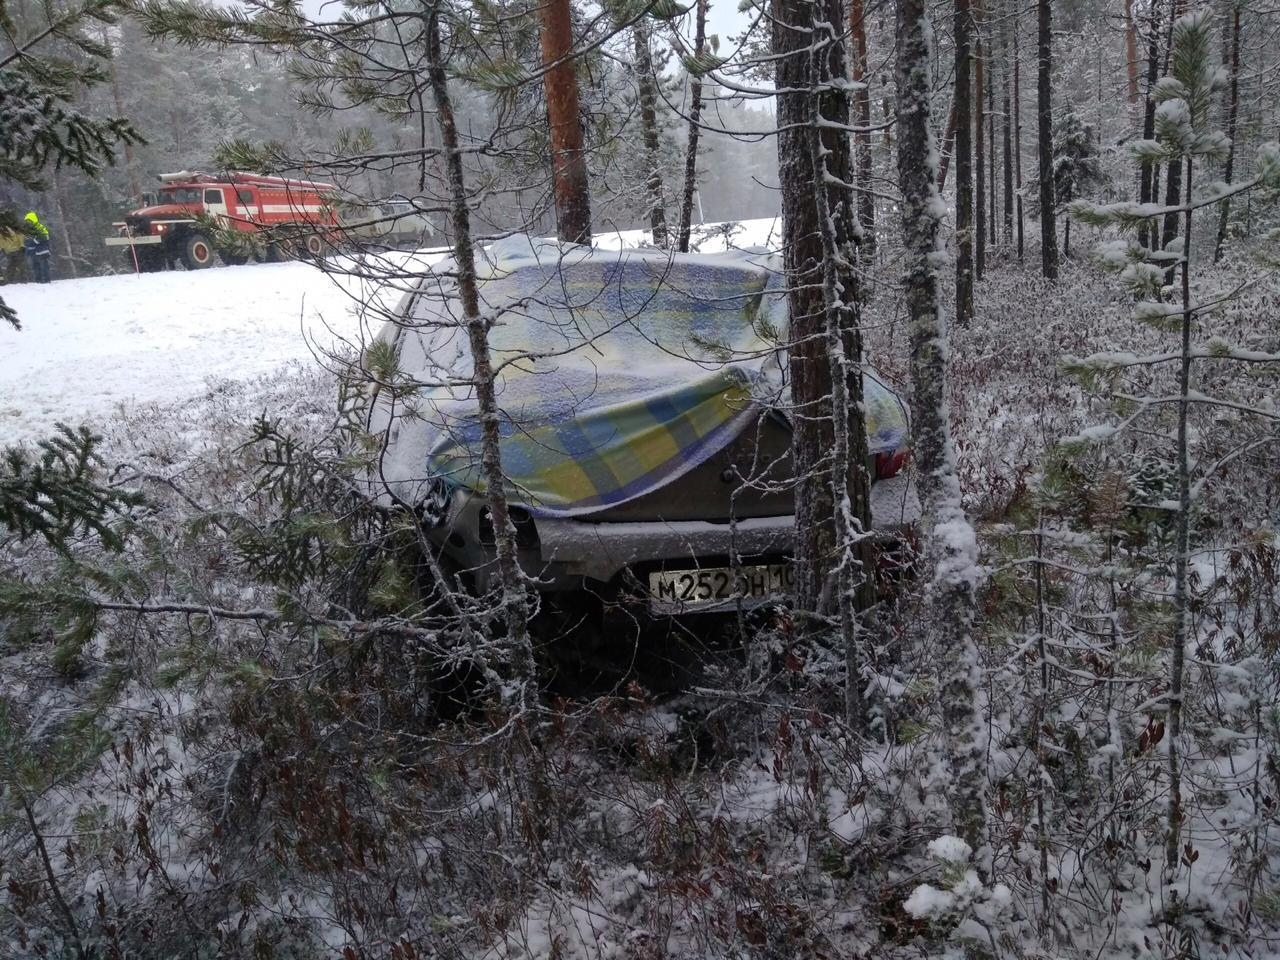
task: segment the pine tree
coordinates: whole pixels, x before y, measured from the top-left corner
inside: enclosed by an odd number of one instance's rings
[[[1054,189],[1058,209],[1064,209],[1100,179],[1101,171],[1097,158],[1095,130],[1092,126],[1084,123],[1068,104],[1054,120]],[[1070,258],[1070,232],[1071,220],[1068,216],[1064,224],[1063,255]]]
[[[544,0],[538,7],[548,122],[552,149],[553,176],[559,238],[567,243],[590,244],[592,222],[588,176],[580,117],[578,84],[573,55],[574,41],[570,0]]]
[[[83,426],[75,431],[61,424],[54,436],[39,442],[34,450],[22,447],[4,449],[0,464],[0,528],[6,529],[21,541],[37,536],[64,555],[75,538],[92,533],[110,549],[119,549],[123,542],[116,522],[139,502],[134,495],[104,483],[99,474],[102,463],[97,451],[100,439]]]
[[[1171,604],[1174,626],[1169,639],[1167,692],[1169,797],[1166,811],[1165,868],[1170,878],[1177,872],[1182,854],[1182,724],[1186,650],[1191,637],[1191,520],[1194,496],[1214,467],[1198,465],[1192,453],[1192,409],[1230,408],[1247,413],[1247,405],[1192,390],[1192,364],[1199,359],[1235,360],[1246,363],[1280,362],[1280,358],[1243,351],[1216,340],[1194,347],[1192,338],[1201,314],[1216,307],[1210,295],[1203,304],[1193,299],[1192,270],[1193,219],[1197,211],[1258,188],[1280,190],[1280,144],[1267,144],[1258,152],[1254,178],[1234,184],[1211,183],[1196,193],[1198,165],[1226,159],[1228,139],[1210,124],[1215,99],[1224,75],[1212,64],[1213,37],[1211,12],[1207,9],[1186,14],[1173,23],[1170,73],[1155,85],[1154,139],[1136,142],[1133,149],[1142,164],[1164,163],[1180,173],[1181,195],[1167,205],[1123,203],[1099,207],[1078,201],[1071,212],[1085,223],[1147,229],[1147,237],[1158,238],[1157,221],[1173,217],[1181,227],[1180,234],[1156,250],[1123,240],[1104,249],[1099,261],[1120,273],[1121,280],[1138,299],[1136,318],[1178,335],[1177,346],[1167,354],[1145,357],[1121,354],[1099,355],[1073,364],[1073,369],[1089,380],[1128,369],[1174,362],[1178,365],[1174,397],[1128,397],[1124,404],[1133,411],[1105,436],[1133,427],[1144,415],[1158,413],[1171,401],[1177,414],[1173,459],[1176,473],[1174,565]],[[1177,290],[1165,287],[1167,269],[1180,272]],[[1263,418],[1275,417],[1270,411],[1257,411]]]
[[[1052,132],[1052,0],[1037,0],[1037,104],[1038,162],[1040,209],[1042,275],[1048,279],[1057,279],[1059,269],[1057,245],[1053,177]]]
[[[973,631],[977,588],[976,537],[962,507],[946,398],[948,344],[938,289],[938,238],[942,206],[937,192],[936,149],[930,124],[929,70],[931,26],[922,0],[896,0],[898,51],[895,79],[901,129],[897,151],[898,176],[903,196],[902,227],[906,259],[903,288],[910,320],[913,443],[927,528],[929,618],[924,633],[932,656],[938,665],[944,729],[943,742],[953,782],[948,792],[955,830],[974,852],[982,848],[984,827],[982,750],[983,732],[976,701],[980,682],[980,666]]]
[[[955,220],[957,250],[956,267],[956,321],[959,326],[968,326],[974,311],[973,197],[973,159],[971,81],[971,38],[973,27],[971,0],[955,0],[954,20],[955,40],[955,135],[954,146],[956,173]]]
[[[795,605],[812,631],[822,622],[814,616],[836,607],[846,656],[846,714],[850,724],[861,724],[858,611],[873,603],[867,438],[862,409],[862,338],[856,269],[858,226],[854,209],[848,65],[837,27],[845,21],[835,0],[773,0],[772,42],[778,87],[778,163],[783,205],[783,249],[788,286],[794,467],[797,479],[795,497]]]
[[[713,56],[708,63],[706,27],[708,0],[695,0],[695,36],[693,49],[684,59],[684,66],[688,73],[689,95],[689,107],[684,166],[684,170],[677,231],[677,251],[684,253],[689,252],[694,195],[697,189],[698,157],[703,99],[703,74],[710,65],[717,62]]]
[[[1097,153],[1095,127],[1083,122],[1071,105],[1067,103],[1055,118],[1053,132],[1053,186],[1055,198],[1055,215],[1068,209],[1071,203],[1096,185],[1103,176]],[[1039,179],[1037,175],[1030,182],[1033,193],[1030,211],[1033,215],[1038,215],[1040,204]],[[1063,236],[1063,255],[1070,257],[1071,219],[1066,217]]]

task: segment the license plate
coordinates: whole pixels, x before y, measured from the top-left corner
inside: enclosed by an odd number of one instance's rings
[[[757,606],[771,599],[790,594],[794,586],[794,573],[790,564],[745,565],[737,571],[729,567],[655,571],[649,575],[650,608],[662,613],[703,612],[719,608],[734,608],[740,599],[746,607]]]

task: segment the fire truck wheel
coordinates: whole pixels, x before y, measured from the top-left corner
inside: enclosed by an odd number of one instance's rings
[[[272,242],[267,245],[265,256],[266,263],[278,263],[286,260],[285,250],[281,243],[277,242]]]
[[[301,245],[307,256],[313,259],[322,259],[324,252],[324,242],[320,236],[313,234],[306,237]]]
[[[233,253],[229,251],[220,251],[219,255],[224,264],[231,266],[240,266],[246,264],[249,258],[246,255]]]
[[[187,270],[201,269],[211,266],[214,260],[215,250],[209,238],[201,233],[193,232],[186,239],[183,245],[181,257]]]

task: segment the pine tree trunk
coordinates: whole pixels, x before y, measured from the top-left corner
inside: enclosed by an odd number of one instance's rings
[[[646,184],[649,223],[654,247],[667,246],[667,229],[660,155],[661,146],[657,122],[657,82],[653,65],[649,31],[645,20],[642,16],[632,27],[635,56],[635,67],[640,105],[640,115],[647,167]]]
[[[1137,105],[1139,97],[1139,67],[1137,47],[1136,25],[1133,13],[1133,0],[1124,0],[1125,35],[1124,33],[1127,77],[1128,83],[1128,98],[1131,106]]]
[[[855,121],[861,130],[855,134],[855,157],[858,187],[858,220],[862,230],[862,256],[869,261],[874,259],[876,245],[874,196],[871,188],[872,162],[870,131],[871,115],[867,53],[864,0],[850,0],[850,21],[852,56],[852,79],[863,86],[853,92]]]
[[[692,211],[697,181],[697,162],[702,102],[702,85],[701,74],[694,73],[690,82],[690,106],[685,161],[683,189],[680,209],[677,247],[680,253],[688,253],[690,244]],[[706,37],[706,23],[708,0],[697,0],[695,10],[695,32],[694,57],[699,60],[705,51]]]
[[[1020,22],[1019,5],[1015,2],[1014,9],[1013,34],[1013,95],[1014,155],[1016,198],[1017,257],[1020,263],[1024,261],[1024,208],[1021,141],[1021,107]]]
[[[947,118],[940,155],[938,178],[938,189],[940,194],[944,191],[949,167],[954,153],[954,142],[957,120],[957,100],[953,91]]]
[[[936,571],[928,589],[931,654],[938,665],[944,720],[944,744],[952,781],[947,792],[955,831],[976,851],[982,849],[984,828],[981,718],[975,706],[979,680],[978,654],[972,633],[976,597],[972,571],[972,532],[961,506],[946,403],[947,335],[940,311],[936,257],[941,205],[937,192],[929,114],[929,27],[923,0],[896,0],[898,54],[895,75],[899,116],[897,164],[903,201],[902,222],[905,258],[904,293],[910,320],[910,366],[913,394],[913,447],[928,527],[928,553]]]
[[[591,241],[591,214],[588,176],[580,117],[578,86],[572,51],[573,47],[572,17],[569,0],[542,0],[538,5],[542,61],[545,69],[544,82],[552,155],[553,180],[557,219],[557,235],[562,242],[589,245]]]
[[[1230,74],[1226,131],[1229,143],[1223,178],[1226,183],[1231,183],[1234,173],[1235,143],[1238,115],[1239,99],[1240,35],[1240,7],[1238,3],[1233,3],[1230,36]],[[1218,263],[1221,259],[1229,224],[1230,198],[1221,201],[1218,226],[1214,249],[1214,262]]]
[[[796,608],[803,616],[839,604],[843,627],[848,602],[864,602],[869,594],[847,595],[853,565],[840,562],[852,553],[855,566],[869,561],[869,541],[850,539],[869,524],[869,480],[866,475],[867,443],[861,408],[861,345],[857,311],[855,222],[851,192],[852,172],[846,54],[833,25],[843,23],[839,0],[772,0],[773,50],[777,65],[778,155],[791,342],[789,355],[793,409],[793,460],[797,478],[795,528]],[[854,628],[846,632],[847,650],[855,643]]]
[[[973,97],[974,111],[975,207],[975,280],[981,280],[985,273],[986,250],[987,196],[986,167],[985,104],[986,86],[984,48],[982,35],[985,25],[984,7],[983,0],[974,0],[974,80]]]
[[[53,192],[56,207],[58,212],[60,232],[62,237],[64,250],[64,261],[71,278],[78,278],[75,252],[71,240],[70,227],[71,221],[68,216],[61,179],[55,166],[52,172]]]
[[[987,148],[988,190],[988,240],[990,247],[994,249],[997,241],[996,142],[994,80],[990,68],[989,56],[985,80],[986,92]],[[989,46],[985,49],[990,50]]]
[[[1014,184],[1012,146],[1012,130],[1014,121],[1010,96],[1010,81],[1007,15],[1007,7],[1001,10],[1000,27],[1000,59],[1002,67],[1001,85],[1003,118],[1002,130],[1003,172],[1003,211],[1002,240],[1006,248],[1013,242],[1013,226]]]
[[[127,140],[123,145],[123,150],[125,157],[125,167],[129,182],[133,202],[141,206],[142,201],[142,191],[138,177],[133,147]],[[115,58],[108,58],[107,63],[114,104],[117,116],[122,117],[126,115],[116,66]],[[109,37],[104,26],[103,41],[109,45]]]
[[[495,543],[501,591],[501,603],[515,680],[515,708],[526,712],[536,704],[538,693],[537,672],[528,628],[529,608],[524,579],[516,558],[516,532],[510,518],[500,457],[499,413],[487,333],[487,319],[482,315],[471,233],[469,203],[455,118],[443,62],[438,11],[433,10],[428,18],[426,32],[428,72],[446,166],[457,287],[473,363],[474,384],[482,430],[481,465]]]
[[[1042,275],[1047,279],[1056,280],[1059,272],[1055,212],[1056,192],[1054,183],[1052,127],[1051,51],[1052,47],[1052,17],[1051,0],[1037,0],[1038,29],[1037,104],[1038,145]]]
[[[1177,451],[1179,490],[1179,505],[1177,522],[1174,597],[1175,628],[1170,651],[1170,676],[1168,700],[1168,739],[1167,758],[1170,783],[1166,830],[1166,870],[1171,876],[1178,866],[1181,850],[1182,797],[1181,792],[1181,731],[1185,649],[1190,635],[1190,619],[1188,589],[1191,493],[1188,417],[1190,402],[1188,398],[1191,361],[1191,338],[1193,317],[1189,277],[1193,215],[1189,208],[1183,216],[1183,251],[1181,265],[1182,320],[1179,380]],[[1190,208],[1192,196],[1192,159],[1189,155],[1185,161],[1186,168],[1185,203]]]
[[[954,0],[956,134],[955,139],[956,190],[955,215],[957,251],[956,268],[956,323],[967,327],[973,315],[973,287],[974,281],[973,236],[972,112],[970,78],[972,14],[969,0]]]
[[[1154,135],[1155,102],[1153,92],[1159,73],[1159,40],[1157,20],[1158,14],[1158,2],[1152,1],[1148,24],[1147,67],[1142,134],[1143,139],[1150,140]],[[1151,202],[1158,193],[1159,167],[1157,163],[1143,164],[1140,169],[1139,184],[1139,202],[1145,204]],[[1140,244],[1145,247],[1153,242],[1152,225],[1144,220],[1139,227],[1138,236]]]
[[[1182,165],[1176,161],[1167,164],[1165,176],[1166,180],[1164,202],[1166,206],[1176,206],[1181,196],[1181,183]],[[1173,44],[1172,40],[1174,27],[1184,8],[1184,0],[1173,0],[1168,26],[1168,38],[1166,43],[1164,73],[1168,73]],[[1178,213],[1170,213],[1165,216],[1159,240],[1162,249],[1167,247],[1179,234],[1181,222]],[[1167,283],[1173,283],[1176,269],[1170,268],[1167,272]]]

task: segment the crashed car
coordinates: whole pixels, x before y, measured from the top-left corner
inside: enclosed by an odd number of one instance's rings
[[[767,253],[675,256],[663,251],[611,251],[565,248],[520,237],[494,244],[479,262],[482,309],[488,320],[500,420],[501,458],[517,536],[518,560],[540,591],[591,591],[629,599],[656,614],[681,615],[749,608],[783,598],[790,590],[794,499],[785,340],[786,298],[778,260]],[[396,383],[375,388],[366,423],[384,450],[372,480],[386,501],[417,510],[442,560],[477,589],[486,590],[496,578],[495,550],[480,462],[481,430],[467,335],[449,261],[443,262],[408,295],[377,337],[394,357]],[[871,457],[873,526],[886,537],[915,521],[920,508],[903,467],[909,452],[907,405],[870,370],[865,376],[865,411]]]

